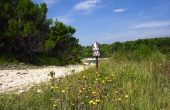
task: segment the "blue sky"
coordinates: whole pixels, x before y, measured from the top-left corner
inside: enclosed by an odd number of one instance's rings
[[[163,37],[170,36],[170,0],[32,0],[33,2],[38,4],[44,2],[47,4],[48,10],[47,14],[47,18],[52,18],[53,20],[57,20],[73,27],[77,30],[73,37],[79,38],[79,44],[86,46],[90,46],[96,41],[101,44],[111,44],[117,41],[122,42],[139,39],[148,38]]]

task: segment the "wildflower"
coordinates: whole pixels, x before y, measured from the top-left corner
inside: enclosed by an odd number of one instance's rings
[[[86,76],[83,76],[83,79],[86,79]]]
[[[106,98],[106,96],[102,96],[102,98]]]
[[[97,99],[94,101],[98,103],[101,101]]]
[[[96,91],[93,91],[92,94],[96,94]]]
[[[131,106],[134,106],[134,104],[131,104]]]
[[[84,91],[80,90],[78,91],[81,93]]]
[[[127,95],[124,96],[125,98],[129,98],[129,96]]]
[[[82,88],[84,90],[87,88]]]
[[[118,91],[113,92],[116,94],[118,94]]]
[[[52,101],[55,99],[53,98],[49,99]]]
[[[98,74],[97,70],[96,73],[97,74]]]
[[[92,104],[93,102],[93,100],[91,100],[90,99],[89,104]]]
[[[53,80],[55,78],[51,77],[50,76],[50,80]]]
[[[65,93],[65,90],[62,90],[62,93]]]
[[[53,107],[56,107],[58,105],[54,104],[53,103]]]
[[[108,79],[108,77],[105,77],[105,79]]]
[[[107,82],[110,82],[110,80],[107,80]]]
[[[55,74],[54,73],[51,69],[50,72],[51,76]]]
[[[74,103],[72,103],[72,106],[74,106]]]
[[[58,89],[58,86],[54,87],[57,89]]]
[[[97,103],[93,101],[93,105],[96,105]]]
[[[118,98],[118,101],[121,101],[121,98]]]
[[[84,70],[81,71],[84,72]]]
[[[105,83],[104,79],[103,81],[102,79],[102,83]]]
[[[112,78],[113,77],[116,75],[112,74]]]
[[[54,86],[51,86],[51,89],[54,89]]]

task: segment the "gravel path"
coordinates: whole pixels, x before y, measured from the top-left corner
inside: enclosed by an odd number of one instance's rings
[[[50,66],[39,68],[35,69],[37,68],[20,69],[22,70],[16,69],[1,69],[0,72],[0,93],[3,93],[7,91],[13,90],[18,87],[22,87],[29,84],[33,84],[49,80],[49,75],[48,75],[50,70],[54,71],[55,73],[55,77],[58,77],[68,75],[75,72],[75,73],[80,71],[84,69],[84,68],[88,68],[90,66],[80,65],[70,65],[68,66]]]

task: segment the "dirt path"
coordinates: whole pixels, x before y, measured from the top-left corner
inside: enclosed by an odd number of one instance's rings
[[[84,68],[88,68],[90,66],[80,65],[70,65],[68,66],[50,66],[41,68],[33,69],[28,68],[30,69],[14,70],[0,70],[0,93],[4,93],[6,91],[13,90],[15,88],[30,84],[33,84],[49,80],[49,76],[48,75],[50,70],[54,71],[55,73],[55,77],[58,77],[68,75],[75,72],[75,73],[80,71],[84,69]]]

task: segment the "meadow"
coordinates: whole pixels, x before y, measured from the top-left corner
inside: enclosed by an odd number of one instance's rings
[[[118,110],[166,110],[170,109],[170,72],[170,59],[158,52],[153,54],[146,58],[140,59],[136,59],[131,56],[125,55],[127,56],[117,55],[113,56],[107,60],[99,62],[99,69],[97,72],[95,66],[93,67],[83,69],[80,73],[74,73],[71,75],[64,77],[54,78],[56,73],[52,71],[54,70],[48,71],[51,77],[48,82],[39,84],[35,86],[28,91],[21,94],[14,94],[14,92],[0,94],[0,109],[3,110],[53,110]],[[37,92],[38,89],[41,92]]]

